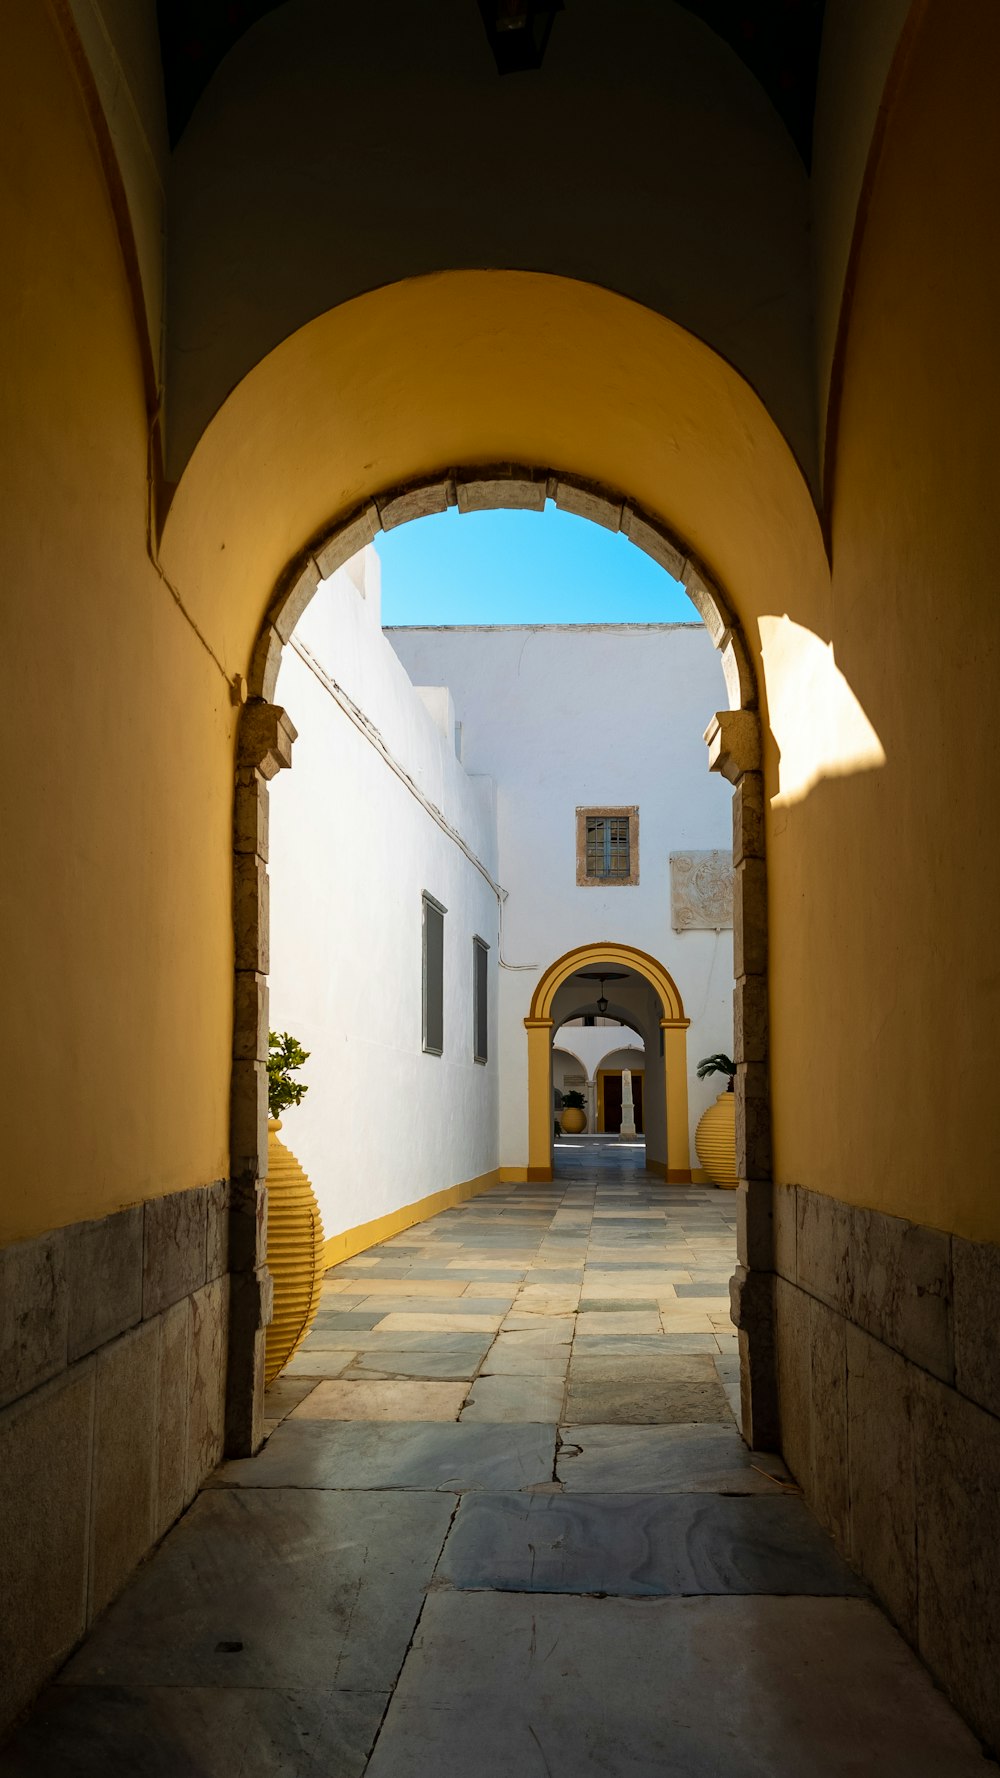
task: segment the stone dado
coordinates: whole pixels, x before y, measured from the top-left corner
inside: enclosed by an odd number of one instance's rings
[[[187,1506],[222,1454],[228,1321],[228,1184],[222,1182],[172,1194],[95,1221],[79,1223],[0,1249],[0,1599],[0,1731],[20,1712],[122,1587],[137,1564]]]
[[[1000,1247],[956,1237],[891,1216],[854,1207],[799,1187],[773,1188],[778,1382],[783,1454],[818,1516],[989,1747],[1000,1744]]]

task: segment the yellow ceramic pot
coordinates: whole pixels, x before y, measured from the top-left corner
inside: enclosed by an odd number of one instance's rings
[[[735,1139],[735,1092],[723,1091],[703,1114],[697,1127],[695,1140],[699,1161],[713,1183],[725,1189],[736,1189],[738,1182],[736,1168]]]
[[[560,1126],[564,1134],[577,1134],[585,1131],[587,1119],[585,1111],[575,1107],[565,1107],[560,1114]]]
[[[265,1382],[270,1383],[286,1365],[307,1334],[318,1309],[323,1275],[324,1234],[318,1206],[311,1183],[296,1158],[277,1137],[282,1121],[268,1119],[268,1196],[267,1263],[274,1282],[274,1313],[266,1332]]]

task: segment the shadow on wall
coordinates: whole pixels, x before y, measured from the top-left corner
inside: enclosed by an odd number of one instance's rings
[[[787,617],[763,616],[758,619],[770,728],[780,753],[778,793],[771,799],[773,807],[789,806],[804,799],[820,780],[879,769],[886,763],[886,753],[874,728],[835,660],[833,642],[825,643],[814,632]]]

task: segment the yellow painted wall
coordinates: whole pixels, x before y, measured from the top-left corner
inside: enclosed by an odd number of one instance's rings
[[[807,782],[816,753],[817,699],[795,709],[795,656],[773,640],[801,635],[877,734],[885,765],[820,777],[770,815],[774,1101],[777,1176],[966,1233],[1000,1237],[990,1104],[996,982],[992,762],[974,729],[995,677],[993,419],[1000,284],[993,205],[998,170],[989,73],[1000,50],[1000,12],[984,0],[932,0],[893,107],[859,263],[836,459],[833,582],[806,486],[781,436],[751,388],[689,333],[605,288],[536,273],[443,273],[374,291],[322,316],[281,344],[237,387],[201,440],[176,494],[164,538],[163,562],[226,669],[244,668],[275,578],[312,532],[374,490],[451,465],[511,459],[561,467],[620,487],[685,536],[732,596],[765,679],[768,792]],[[0,122],[9,186],[4,294],[4,498],[18,523],[2,527],[11,753],[3,788],[7,1020],[24,1060],[9,1121],[5,1232],[15,1235],[213,1177],[225,1171],[230,1002],[229,813],[233,719],[223,679],[144,557],[145,423],[135,334],[109,209],[73,76],[44,5],[10,0]],[[836,767],[837,708],[824,757]]]
[[[230,1043],[229,823],[233,721],[225,684],[146,559],[144,541],[146,427],[139,357],[118,241],[76,82],[58,31],[42,0],[12,0],[4,9],[4,53],[0,60],[0,163],[4,168],[0,332],[5,360],[0,389],[0,581],[4,606],[6,752],[0,801],[6,1126],[0,1239],[20,1236],[224,1175],[227,1169],[227,1090]]]
[[[815,342],[821,454],[826,423],[826,406],[857,213],[887,79],[915,0],[826,0],[813,143],[812,178]]]
[[[516,460],[561,467],[619,486],[676,528],[732,588],[744,612],[796,609],[822,624],[828,615],[828,579],[819,525],[798,466],[756,395],[731,368],[691,335],[647,309],[595,286],[534,272],[456,272],[405,281],[341,305],[286,340],[237,387],[203,437],[175,495],[163,538],[163,558],[200,620],[214,618],[230,647],[248,654],[274,580],[311,534],[373,492],[450,465]]]
[[[997,612],[997,392],[1000,387],[1000,237],[996,224],[1000,155],[994,86],[1000,59],[1000,10],[988,0],[936,0],[927,9],[889,122],[861,255],[847,347],[833,514],[834,575],[831,625],[837,656],[881,736],[887,758],[883,770],[824,784],[772,820],[774,1061],[778,1176],[968,1235],[1000,1239],[994,1064],[1000,995],[997,892],[996,768],[988,742],[1000,649]]]

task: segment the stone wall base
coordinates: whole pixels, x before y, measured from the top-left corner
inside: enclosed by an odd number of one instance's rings
[[[79,1223],[0,1249],[0,1671],[0,1733],[17,1717],[192,1499],[222,1454],[228,1314],[228,1186],[222,1182],[176,1193],[95,1221]]]
[[[1000,1743],[1000,1250],[794,1187],[774,1187],[778,1386],[783,1454],[813,1509],[990,1750]]]

